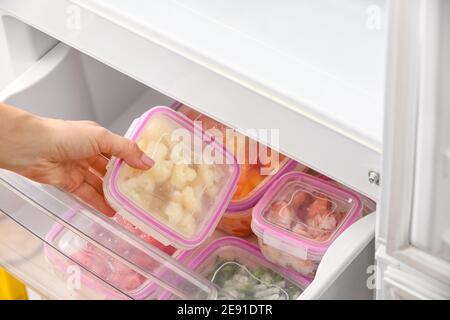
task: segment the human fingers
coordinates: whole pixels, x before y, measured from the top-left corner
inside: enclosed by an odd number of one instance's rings
[[[103,180],[95,173],[89,170],[86,174],[85,177],[85,182],[93,187],[97,192],[103,196],[104,195],[103,190]]]
[[[114,216],[116,212],[107,204],[102,194],[101,194],[92,186],[86,182],[84,182],[76,189],[72,193],[81,200],[100,212],[110,217]]]
[[[150,169],[154,165],[154,161],[143,152],[139,147],[136,142],[127,139],[117,135],[107,130],[102,128],[101,134],[97,136],[97,143],[100,148],[100,153],[110,154],[117,157],[122,159],[129,165],[137,169],[146,170]]]
[[[90,164],[91,168],[95,170],[100,176],[104,176],[106,174],[108,161],[109,161],[106,157],[100,154],[100,155],[95,156],[90,162]]]

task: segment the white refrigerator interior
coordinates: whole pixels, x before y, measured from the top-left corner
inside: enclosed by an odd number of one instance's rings
[[[44,116],[78,120],[91,119],[120,134],[124,133],[133,120],[151,107],[180,101],[227,125],[254,137],[247,129],[280,128],[279,148],[287,155],[383,205],[380,212],[368,214],[343,232],[326,252],[313,281],[299,299],[353,299],[427,297],[448,297],[449,221],[444,212],[449,209],[448,197],[442,196],[449,187],[449,146],[444,123],[448,123],[448,115],[436,106],[435,119],[442,121],[435,136],[423,138],[440,140],[433,150],[417,152],[419,156],[434,154],[437,158],[416,160],[411,166],[425,162],[434,169],[433,179],[421,188],[433,183],[433,209],[420,202],[421,214],[402,203],[397,204],[412,217],[411,236],[401,233],[415,247],[436,257],[428,266],[415,266],[393,254],[399,241],[386,236],[404,223],[389,206],[402,195],[393,181],[401,175],[394,167],[403,167],[399,159],[411,159],[411,150],[396,149],[398,141],[392,141],[390,134],[396,130],[402,135],[417,129],[403,126],[395,98],[400,100],[405,115],[422,119],[406,102],[415,88],[409,87],[397,93],[396,68],[409,68],[394,62],[413,53],[395,46],[397,28],[414,28],[407,23],[426,8],[429,17],[419,16],[427,22],[436,17],[439,8],[448,13],[449,6],[440,1],[420,2],[404,12],[399,9],[407,1],[399,1],[397,7],[384,0],[256,1],[176,1],[60,0],[50,1],[0,0],[0,71],[0,100]],[[45,298],[105,298],[104,291],[67,287],[68,274],[62,275],[49,269],[45,251],[52,250],[63,259],[68,259],[46,236],[55,224],[83,241],[87,241],[179,298],[215,299],[217,290],[205,279],[149,245],[124,232],[71,197],[55,189],[32,183],[12,174],[0,171],[0,263]],[[168,272],[162,277],[117,249],[109,247],[91,231],[93,225],[118,235],[119,239],[144,252]],[[81,267],[85,276],[123,298],[136,298]],[[433,287],[424,294],[415,286],[404,287],[411,276]],[[65,213],[75,206],[82,209],[82,220],[74,223]],[[443,22],[434,30],[444,38],[449,26]],[[450,72],[447,67],[434,82],[444,84]],[[414,44],[428,33],[411,33],[409,37]],[[400,293],[386,294],[386,287],[398,285]],[[430,88],[421,83],[428,98],[436,97]],[[271,145],[277,142],[259,137],[261,142]],[[418,188],[419,195],[409,199],[426,200]],[[389,110],[385,108],[385,87],[387,92]],[[449,101],[447,93],[442,93],[441,101]],[[408,268],[398,268],[397,258]],[[405,146],[421,145],[415,140]],[[432,148],[423,141],[421,148]],[[413,180],[410,172],[402,175]],[[427,66],[436,73],[436,66]],[[409,268],[420,270],[416,275]],[[412,181],[402,181],[411,187]]]

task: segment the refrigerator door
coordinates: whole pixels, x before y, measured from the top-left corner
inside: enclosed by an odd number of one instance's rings
[[[441,299],[445,299],[446,295],[446,291],[438,289],[420,276],[415,276],[391,267],[389,267],[384,274],[383,280],[383,284],[385,287],[385,299],[394,300],[422,300]]]
[[[395,281],[391,279],[392,269],[400,270],[407,275],[426,279],[430,278],[429,283],[437,281],[430,290],[436,294],[423,295],[414,291],[413,286],[407,290],[413,293],[404,297],[435,297],[450,298],[450,248],[449,244],[450,226],[450,137],[450,111],[449,107],[450,99],[448,85],[450,78],[450,3],[446,1],[418,1],[413,4],[409,1],[402,1],[391,2],[390,33],[388,59],[388,69],[383,164],[381,205],[377,223],[377,257],[380,275],[378,298],[394,298],[390,288]],[[399,278],[406,279],[401,274]]]

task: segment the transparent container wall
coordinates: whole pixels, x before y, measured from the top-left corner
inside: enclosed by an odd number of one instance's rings
[[[203,275],[214,283],[221,289],[219,298],[223,299],[244,300],[284,300],[297,299],[299,295],[303,292],[303,287],[287,279],[272,266],[264,260],[236,246],[224,245],[214,252],[200,265],[196,271]]]
[[[102,295],[87,289],[71,281],[71,276],[76,273],[75,268],[67,268],[66,278],[56,274],[46,259],[44,252],[44,243],[37,237],[22,227],[2,212],[0,212],[0,264],[5,267],[14,274],[45,299],[104,299]],[[115,289],[111,288],[112,292]]]
[[[132,234],[113,221],[85,206],[74,198],[55,188],[38,184],[11,173],[0,170],[0,263],[6,267],[38,291],[51,298],[120,299],[151,299],[155,297],[154,291],[165,290],[180,299],[215,299],[217,295],[216,288],[206,280],[190,272],[171,257]]]

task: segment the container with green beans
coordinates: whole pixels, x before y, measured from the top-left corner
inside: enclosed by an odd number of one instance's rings
[[[293,300],[298,298],[311,280],[300,275],[274,265],[263,257],[258,247],[252,243],[240,238],[230,237],[224,237],[214,241],[195,255],[191,261],[189,267],[204,276],[217,286],[219,290],[219,299],[254,300]]]

